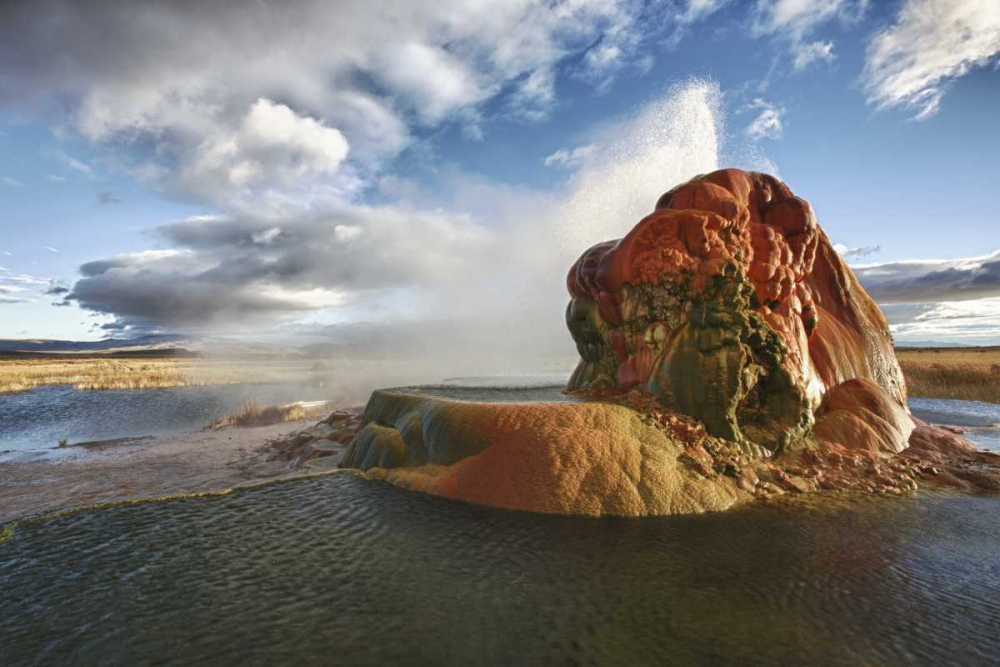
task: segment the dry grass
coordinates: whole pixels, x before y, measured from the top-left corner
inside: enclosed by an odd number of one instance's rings
[[[896,351],[907,382],[908,391],[911,396],[973,400],[995,403],[1000,403],[1000,348],[904,348]]]
[[[325,402],[322,406],[295,403],[279,406],[269,406],[262,408],[253,400],[244,403],[235,414],[219,420],[206,427],[207,430],[214,430],[227,427],[253,427],[266,426],[309,418],[317,418],[325,415],[327,410]]]
[[[308,381],[311,362],[270,362],[258,363],[235,360],[210,360],[206,359],[149,357],[112,358],[95,355],[87,357],[0,358],[0,394],[27,391],[39,386],[54,385],[70,385],[79,390],[102,390],[109,389],[126,390],[194,385],[283,382],[291,380]]]
[[[185,361],[160,358],[143,358],[127,359],[73,358],[63,359],[42,358],[38,359],[0,359],[0,393],[9,393],[29,390],[37,386],[67,384],[79,389],[132,389],[177,386],[187,384],[187,370]]]

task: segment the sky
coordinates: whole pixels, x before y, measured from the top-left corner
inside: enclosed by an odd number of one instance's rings
[[[889,318],[897,343],[1000,344],[1000,229],[995,200],[1000,174],[1000,4],[994,0],[685,0],[639,2],[632,0],[486,0],[131,2],[124,0],[11,0],[0,5],[0,338],[94,339],[162,333],[321,341],[332,337],[407,342],[418,334],[493,347],[503,341],[564,342],[565,271],[586,247],[625,234],[667,189],[700,173],[727,166],[773,172],[813,205],[819,221]]]

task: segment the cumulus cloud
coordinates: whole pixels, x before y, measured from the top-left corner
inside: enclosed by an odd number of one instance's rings
[[[156,232],[172,249],[126,254],[84,264],[80,270],[83,277],[68,296],[84,308],[122,318],[134,326],[215,327],[238,325],[341,305],[362,293],[440,279],[472,270],[464,258],[475,255],[489,237],[488,231],[461,217],[429,212],[404,211],[388,207],[351,207],[336,213],[285,219],[279,229],[269,221],[250,217],[220,217],[184,219],[161,227]]]
[[[992,0],[907,0],[900,9],[893,24],[876,34],[868,46],[866,63],[862,79],[868,93],[869,102],[883,108],[901,106],[912,110],[919,121],[936,114],[949,83],[972,69],[994,63],[1000,50],[1000,4]]]
[[[645,71],[653,63],[641,47],[673,26],[701,21],[724,3],[705,0],[557,0],[553,2],[441,0],[383,4],[361,1],[288,0],[142,3],[119,0],[44,0],[40,3],[6,3],[0,11],[1,106],[43,114],[66,133],[96,146],[97,161],[128,171],[150,188],[172,198],[207,206],[214,214],[165,224],[153,236],[157,249],[108,257],[85,264],[67,300],[111,318],[114,330],[238,327],[259,331],[294,320],[380,304],[396,314],[406,308],[442,318],[542,314],[548,324],[536,327],[564,338],[562,268],[592,243],[624,232],[652,207],[656,193],[717,165],[719,150],[718,88],[702,82],[682,87],[615,125],[612,132],[585,138],[601,150],[567,155],[568,181],[555,192],[515,188],[467,174],[442,174],[432,197],[403,186],[376,200],[371,192],[404,151],[429,155],[442,128],[458,128],[470,139],[481,138],[497,120],[542,121],[559,101],[560,82],[569,76],[599,92],[626,73]],[[66,167],[97,178],[91,166],[63,152],[52,155]]]
[[[3,64],[4,105],[45,111],[87,140],[111,148],[126,148],[133,172],[151,187],[233,210],[303,213],[319,200],[348,201],[358,196],[377,171],[427,129],[450,123],[466,126],[470,138],[482,133],[485,125],[478,120],[485,103],[495,100],[511,115],[529,120],[543,119],[556,100],[554,91],[560,67],[601,87],[641,60],[638,47],[683,10],[667,0],[568,0],[546,4],[511,0],[483,5],[465,0],[419,0],[382,7],[360,0],[333,3],[316,0],[192,3],[179,0],[138,7],[124,0],[47,0],[43,3],[6,3],[0,11],[0,60]],[[89,166],[64,154],[60,157],[69,167],[92,173]]]
[[[784,127],[783,120],[785,109],[768,102],[761,98],[757,98],[747,106],[745,110],[758,111],[757,116],[747,127],[745,132],[751,139],[758,140],[765,138],[776,139],[782,136]]]
[[[1000,250],[984,256],[952,260],[912,260],[863,265],[852,267],[865,289],[878,301],[886,303],[904,303],[951,302],[994,297],[1000,297]]]
[[[400,309],[419,313],[424,319],[532,321],[530,337],[565,340],[561,315],[566,296],[562,270],[592,243],[623,234],[653,207],[657,194],[694,175],[719,166],[719,91],[716,85],[697,82],[683,86],[591,138],[596,149],[580,155],[565,187],[553,193],[501,185],[469,174],[453,173],[438,199],[398,183],[394,200],[377,206],[354,204],[284,216],[278,223],[271,216],[232,213],[179,220],[157,229],[158,242],[170,248],[116,256],[86,264],[68,299],[91,311],[114,316],[118,325],[137,330],[163,328],[194,329],[256,326],[259,331],[313,313],[328,312],[331,306],[371,309],[381,303],[398,317]]]
[[[855,22],[866,12],[868,0],[757,0],[753,13],[752,32],[758,36],[773,35],[786,41],[793,59],[793,68],[798,71],[814,62],[831,60],[835,57],[833,41],[810,40],[811,36],[822,26],[833,20],[844,22]]]
[[[261,97],[251,105],[237,128],[232,132],[223,132],[202,141],[193,151],[189,161],[177,170],[176,179],[186,192],[200,193],[209,200],[216,193],[238,193],[247,201],[252,201],[255,190],[261,187],[287,190],[300,180],[315,176],[329,176],[335,174],[349,153],[349,144],[340,131],[312,118],[299,115],[287,106]]]

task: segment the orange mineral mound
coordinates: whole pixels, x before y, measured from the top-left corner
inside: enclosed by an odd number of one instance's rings
[[[711,434],[741,443],[750,451],[776,452],[802,439],[814,425],[814,414],[828,391],[855,377],[871,380],[895,405],[906,406],[905,385],[893,352],[887,321],[818,226],[810,205],[773,176],[727,168],[692,180],[662,195],[654,211],[621,240],[599,244],[584,253],[569,272],[568,285],[572,298],[566,317],[582,358],[570,382],[571,389],[626,391],[636,386],[654,395],[664,407],[702,420]]]
[[[398,485],[446,497],[505,508],[567,514],[636,516],[721,510],[758,497],[823,488],[901,493],[916,487],[916,477],[933,474],[947,457],[963,457],[970,470],[982,463],[959,436],[913,421],[906,406],[905,387],[885,318],[821,230],[810,205],[773,176],[727,168],[692,179],[661,196],[654,210],[620,240],[603,242],[584,252],[568,273],[567,324],[581,357],[567,389],[583,403],[473,403],[389,391],[375,392],[341,466],[360,468]],[[964,484],[974,476],[960,470],[947,479]],[[991,477],[974,481],[983,488],[997,481]],[[903,456],[912,439],[914,456]]]

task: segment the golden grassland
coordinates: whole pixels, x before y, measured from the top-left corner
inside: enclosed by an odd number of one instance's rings
[[[981,347],[977,348],[898,348],[896,352],[905,376],[910,396],[971,400],[1000,403],[1000,347]]]
[[[87,356],[58,357],[54,356],[0,358],[0,394],[20,392],[47,385],[70,385],[79,390],[117,389],[122,390],[198,385],[279,382],[297,378],[308,379],[311,362],[287,363],[250,363],[231,360],[222,361],[197,358],[148,357],[113,358],[99,355]]]

